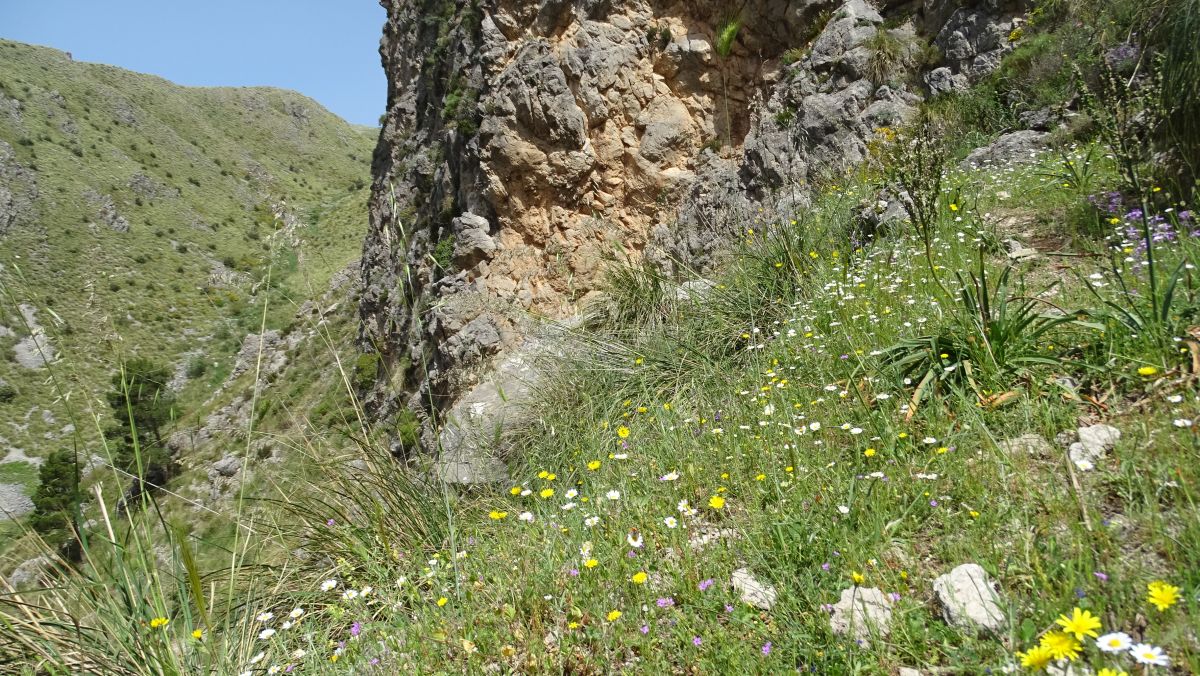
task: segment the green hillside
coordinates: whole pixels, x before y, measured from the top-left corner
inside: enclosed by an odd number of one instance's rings
[[[244,337],[266,320],[267,328],[286,328],[299,304],[325,290],[332,275],[358,257],[364,233],[369,163],[376,130],[350,125],[301,94],[270,88],[191,88],[109,66],[76,62],[57,50],[0,40],[0,282],[5,297],[0,314],[0,483],[36,484],[36,469],[22,458],[42,458],[56,448],[95,438],[98,426],[91,414],[108,415],[101,395],[121,357],[147,356],[174,369],[181,411],[199,406],[226,377]]]

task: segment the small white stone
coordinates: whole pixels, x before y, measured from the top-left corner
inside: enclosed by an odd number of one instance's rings
[[[974,563],[967,563],[954,568],[951,572],[936,579],[932,585],[943,610],[943,617],[949,624],[960,627],[1000,631],[1006,623],[1006,616],[1000,605],[1001,600],[994,588],[994,583],[982,567]]]
[[[739,568],[732,573],[731,583],[734,590],[738,592],[742,601],[757,608],[769,611],[773,606],[777,597],[777,592],[773,586],[764,584],[755,579],[747,568]]]

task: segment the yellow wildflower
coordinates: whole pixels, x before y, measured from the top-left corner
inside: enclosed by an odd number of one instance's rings
[[[1093,615],[1088,611],[1075,607],[1070,616],[1064,614],[1060,615],[1056,622],[1066,634],[1073,634],[1077,640],[1082,640],[1086,635],[1095,638],[1099,636],[1097,630],[1101,628],[1101,622],[1099,618]]]
[[[1066,633],[1059,631],[1050,631],[1042,636],[1040,646],[1049,650],[1054,659],[1066,659],[1072,661],[1078,658],[1082,646],[1076,638]]]
[[[1037,646],[1023,653],[1016,654],[1021,660],[1021,666],[1037,671],[1044,669],[1054,658],[1050,650],[1043,646]]]
[[[1160,580],[1149,583],[1148,588],[1148,599],[1150,603],[1156,607],[1159,612],[1163,612],[1178,602],[1180,588],[1169,584]]]

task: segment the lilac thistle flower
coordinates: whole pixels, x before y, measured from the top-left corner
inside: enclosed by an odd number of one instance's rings
[[[352,625],[350,629],[350,635],[353,637],[357,637],[361,632],[361,622],[355,621]]]
[[[698,584],[699,591],[703,592],[707,590],[714,582],[714,580],[710,578],[703,581]]]
[[[675,603],[672,597],[665,597],[664,598],[660,598],[656,601],[656,605],[660,608],[666,608],[673,607]]]
[[[769,641],[762,646],[761,650],[763,655],[769,655],[771,651],[772,647],[772,643]]]
[[[693,645],[698,646],[702,645],[702,640],[700,636],[695,636],[692,640]]]

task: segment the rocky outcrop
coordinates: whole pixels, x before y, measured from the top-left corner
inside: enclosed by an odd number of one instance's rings
[[[36,178],[33,172],[18,162],[13,149],[8,143],[0,140],[0,237],[4,236],[13,228],[31,222],[34,215],[34,203],[38,195]]]
[[[786,215],[807,203],[807,184],[862,163],[880,128],[898,125],[911,116],[925,91],[917,86],[928,41],[937,35],[954,55],[944,65],[948,82],[978,76],[996,49],[1006,48],[1012,14],[986,2],[971,12],[928,6],[896,27],[885,24],[883,10],[862,0],[746,0],[734,14],[725,2],[661,0],[423,0],[384,4],[389,14],[380,51],[389,82],[388,110],[376,152],[369,233],[364,245],[360,345],[379,356],[380,370],[365,403],[379,417],[406,406],[418,412],[435,440],[446,411],[482,380],[498,356],[519,348],[524,338],[519,316],[527,312],[554,318],[573,316],[600,285],[607,257],[648,258],[669,270],[677,264],[700,272],[720,262],[720,252],[753,218]]]

